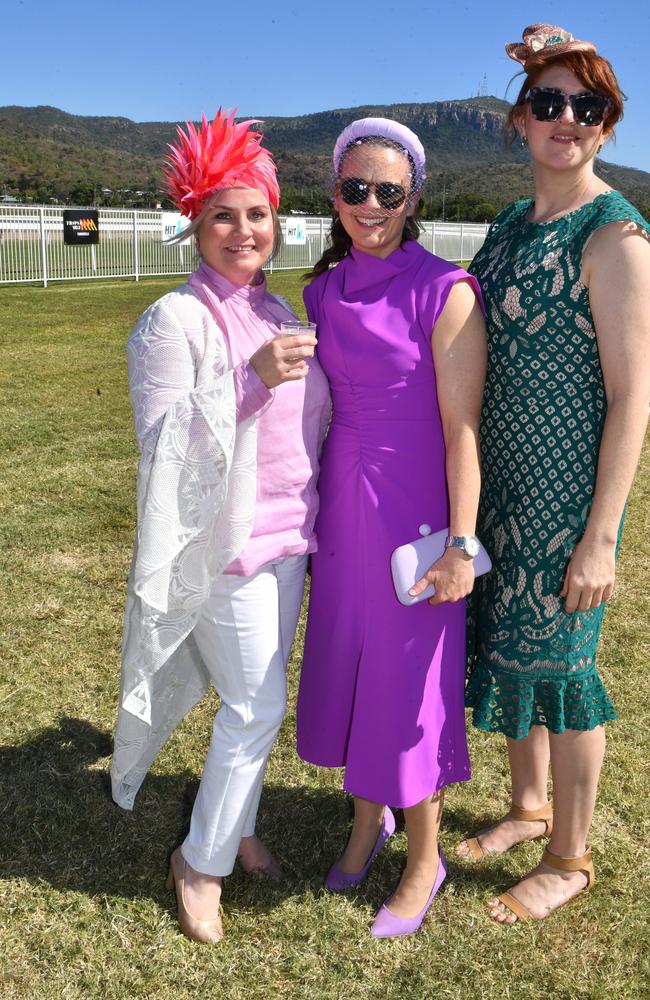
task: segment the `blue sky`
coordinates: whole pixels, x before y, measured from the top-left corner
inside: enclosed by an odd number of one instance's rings
[[[462,98],[477,94],[485,75],[488,93],[503,98],[517,65],[505,56],[504,42],[520,40],[523,27],[538,20],[562,25],[579,38],[588,39],[612,62],[628,101],[616,145],[607,147],[603,158],[650,171],[650,131],[644,104],[649,98],[647,41],[650,36],[650,5],[647,0],[534,3],[446,2],[368,0],[292,0],[263,3],[259,0],[172,2],[165,0],[114,0],[110,3],[72,0],[4,0],[0,17],[0,104],[53,105],[73,114],[126,116],[136,121],[193,119],[218,107],[238,106],[240,115],[299,115],[338,107]]]

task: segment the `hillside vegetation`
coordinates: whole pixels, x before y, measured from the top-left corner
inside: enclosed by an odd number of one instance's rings
[[[479,97],[465,100],[338,109],[297,117],[266,117],[264,124],[266,139],[277,160],[283,196],[281,210],[329,214],[330,154],[339,131],[355,118],[373,115],[397,119],[417,132],[426,149],[429,175],[424,192],[424,217],[485,221],[512,199],[530,194],[531,180],[525,149],[504,147],[502,135],[509,104],[494,97]],[[167,144],[175,139],[175,122],[136,123],[122,117],[86,117],[71,115],[54,107],[0,107],[0,194],[33,201],[145,207],[163,203],[161,163]],[[632,200],[646,216],[650,214],[650,173],[600,162],[597,172]]]

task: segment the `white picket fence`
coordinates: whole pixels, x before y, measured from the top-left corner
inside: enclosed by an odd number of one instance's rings
[[[198,259],[193,243],[170,246],[163,242],[163,212],[120,209],[99,209],[99,241],[96,245],[70,246],[63,242],[63,208],[59,206],[0,206],[0,284],[35,282],[47,286],[49,282],[80,279],[129,278],[137,280],[147,276],[184,275],[197,268]],[[482,244],[488,227],[484,224],[440,222],[423,222],[424,229],[420,241],[427,249],[450,261],[469,260]],[[331,220],[326,217],[304,217],[304,243],[285,244],[267,269],[309,269],[320,257],[326,246]],[[284,235],[289,224],[295,229],[296,218],[280,216]]]

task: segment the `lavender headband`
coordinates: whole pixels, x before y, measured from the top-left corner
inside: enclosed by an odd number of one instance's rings
[[[416,192],[421,189],[425,179],[425,154],[424,149],[416,134],[407,127],[397,121],[376,117],[367,117],[353,122],[344,129],[339,136],[334,147],[333,157],[334,171],[338,174],[341,160],[348,147],[356,141],[369,137],[380,137],[395,142],[405,150],[411,157],[415,166],[415,175],[413,179],[413,188]]]

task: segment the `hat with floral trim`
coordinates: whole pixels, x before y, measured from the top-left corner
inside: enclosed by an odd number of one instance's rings
[[[596,52],[596,47],[592,43],[575,39],[571,33],[558,26],[547,24],[534,24],[525,28],[523,32],[523,42],[515,42],[506,44],[505,48],[507,55],[527,68],[527,64],[533,60],[537,61],[558,56],[571,51]]]

